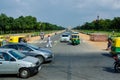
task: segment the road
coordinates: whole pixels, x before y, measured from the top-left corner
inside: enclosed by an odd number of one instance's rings
[[[57,34],[59,35],[52,36],[53,43],[53,47],[52,48],[48,48],[52,50],[55,56],[54,61],[50,63],[47,63],[43,64],[41,71],[37,74],[25,80],[119,80],[120,78],[120,73],[115,73],[113,67],[114,60],[112,59],[107,51],[100,50],[90,45],[82,40],[80,45],[74,46],[68,43],[61,43],[59,40],[59,36],[61,35]],[[4,76],[0,78],[0,80],[24,80],[19,78],[18,78],[14,75],[4,75]],[[34,44],[41,47],[45,47],[46,41],[34,41],[33,45]]]

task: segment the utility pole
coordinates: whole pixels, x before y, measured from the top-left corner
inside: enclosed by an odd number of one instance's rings
[[[95,26],[98,31],[99,29],[99,15],[97,15],[96,24]]]
[[[99,15],[97,15],[97,19],[99,22]]]

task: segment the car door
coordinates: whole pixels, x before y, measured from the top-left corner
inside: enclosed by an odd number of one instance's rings
[[[3,55],[3,58],[0,58],[0,74],[11,74],[19,72],[18,71],[17,66],[18,66],[14,58],[14,61],[11,61],[12,57],[8,54],[3,52],[0,52],[0,55]]]
[[[17,45],[19,51],[28,56],[32,56],[32,52],[31,54],[32,50],[32,49],[24,45]]]
[[[0,53],[0,73],[3,73],[4,69],[3,62],[4,64],[4,58],[1,52]]]

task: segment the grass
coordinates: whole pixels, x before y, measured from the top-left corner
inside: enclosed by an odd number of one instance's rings
[[[105,34],[109,37],[120,37],[120,32],[107,31],[101,31],[89,30],[76,30],[78,31],[85,34],[89,34],[87,35],[94,33],[99,33],[97,34],[101,33],[99,34]]]
[[[23,35],[27,37],[29,36],[34,37],[35,36],[39,36],[41,32],[45,32],[43,33],[47,34],[60,31],[61,30],[53,30],[51,31],[43,31],[37,32],[25,33],[20,33],[16,34],[18,33],[14,34],[4,34],[0,35],[0,36],[4,36],[7,37],[5,36],[17,35]]]
[[[46,34],[57,32],[61,30],[54,30],[50,31],[43,31],[31,33],[29,33],[37,36],[39,36],[41,32],[45,32],[43,33]]]

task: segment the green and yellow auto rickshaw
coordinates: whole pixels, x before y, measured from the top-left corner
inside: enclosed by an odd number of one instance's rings
[[[109,52],[113,55],[111,56],[115,56],[119,54],[120,54],[120,37],[116,37],[112,39],[113,44],[112,42],[111,52]]]
[[[9,41],[9,43],[15,43],[26,42],[26,37],[24,36],[10,36]]]
[[[71,36],[71,40],[70,38],[72,45],[76,45],[80,44],[80,39],[79,34],[72,34]]]

